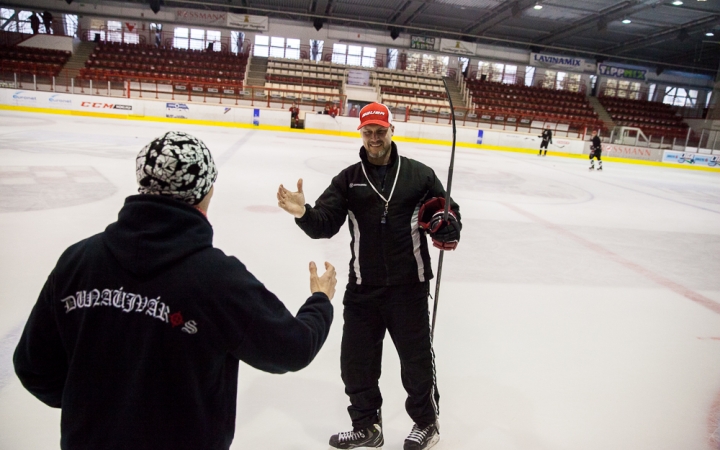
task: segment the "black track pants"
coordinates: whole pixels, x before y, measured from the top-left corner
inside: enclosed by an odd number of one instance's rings
[[[378,384],[381,372],[383,340],[387,329],[398,352],[401,363],[401,379],[407,393],[406,410],[415,423],[423,427],[435,422],[438,414],[439,395],[436,387],[433,349],[431,345],[428,304],[429,282],[406,285],[392,286],[363,286],[348,284],[343,302],[344,306],[344,323],[341,353],[341,371],[346,393],[350,399],[349,413],[355,428],[366,428],[377,422],[377,413],[383,403]]]

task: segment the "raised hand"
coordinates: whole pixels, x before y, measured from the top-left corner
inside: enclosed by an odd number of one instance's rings
[[[310,287],[311,293],[322,292],[326,294],[331,301],[334,296],[336,284],[337,284],[335,268],[328,262],[325,262],[325,272],[322,276],[318,277],[316,264],[313,262],[309,262],[310,280]]]
[[[277,193],[278,205],[283,209],[297,218],[301,218],[305,213],[305,197],[302,188],[303,180],[299,179],[297,183],[298,192],[292,192],[287,189],[281,184]]]

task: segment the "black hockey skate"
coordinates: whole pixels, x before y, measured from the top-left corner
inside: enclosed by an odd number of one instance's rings
[[[331,436],[329,443],[330,447],[334,449],[381,449],[384,444],[384,440],[381,424],[375,424],[368,428],[339,433]]]
[[[413,423],[413,427],[409,435],[405,440],[403,450],[425,450],[434,446],[440,440],[438,424],[436,422],[422,429]]]

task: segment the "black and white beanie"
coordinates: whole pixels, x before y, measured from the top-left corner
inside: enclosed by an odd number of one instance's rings
[[[155,139],[141,150],[136,159],[136,173],[139,186],[138,193],[143,194],[152,194],[169,196],[193,205],[198,204],[210,190],[217,177],[217,170],[209,150],[202,141],[188,134],[181,132],[169,132],[164,135]]]

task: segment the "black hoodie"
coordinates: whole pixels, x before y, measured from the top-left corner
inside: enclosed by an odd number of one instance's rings
[[[302,369],[311,362],[327,338],[334,310],[325,293],[312,294],[295,316],[237,260],[212,247],[213,229],[201,212],[182,202],[155,195],[129,196],[116,221],[103,232],[67,248],[51,273],[28,320],[14,356],[15,371],[25,387],[45,404],[62,409],[61,444],[62,449],[228,449],[234,434],[239,359],[265,372],[280,373]]]

